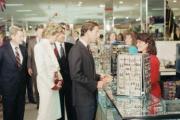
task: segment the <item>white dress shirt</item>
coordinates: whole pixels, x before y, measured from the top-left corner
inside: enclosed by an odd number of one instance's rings
[[[60,48],[60,44],[62,44],[62,48],[63,46],[65,56],[66,56],[65,47],[64,41],[63,43],[57,42],[55,42],[56,46],[58,50],[59,55],[62,56],[61,53]]]
[[[23,57],[20,49],[19,46],[14,45],[11,41],[10,44],[13,50],[15,57],[16,55],[16,49],[14,48],[18,47],[18,51],[20,59],[21,65],[23,61]]]

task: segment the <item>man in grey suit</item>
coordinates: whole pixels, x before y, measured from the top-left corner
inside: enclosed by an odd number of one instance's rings
[[[37,72],[34,56],[34,46],[41,40],[42,34],[44,27],[43,25],[38,25],[36,28],[36,37],[30,39],[28,43],[28,60],[27,62],[28,72],[32,79],[35,91],[35,97],[37,105],[37,110],[39,107],[39,94],[37,88],[37,82],[36,80]]]
[[[75,108],[77,119],[78,120],[95,120],[96,111],[97,107],[97,88],[102,88],[103,84],[107,83],[106,82],[106,77],[103,77],[97,74],[96,73],[94,60],[92,55],[89,49],[89,45],[91,42],[95,42],[95,41],[99,36],[99,25],[95,22],[89,22],[91,21],[84,23],[81,29],[81,36],[79,40],[71,49],[69,55],[69,64],[70,74],[72,81],[72,90],[73,104]]]

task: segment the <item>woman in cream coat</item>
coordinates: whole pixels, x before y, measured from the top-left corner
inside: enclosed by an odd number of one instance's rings
[[[36,45],[34,49],[36,66],[37,68],[37,85],[39,93],[40,99],[40,103],[37,120],[56,120],[60,118],[61,116],[60,100],[59,95],[59,90],[61,87],[61,82],[55,83],[55,79],[62,80],[62,78],[59,72],[60,68],[53,49],[54,49],[52,45],[55,41],[60,31],[62,31],[62,27],[57,24],[53,23],[49,23],[43,32],[43,39],[37,44]],[[58,76],[55,77],[55,73],[58,73]]]

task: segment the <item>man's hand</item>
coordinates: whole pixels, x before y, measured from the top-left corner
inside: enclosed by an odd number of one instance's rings
[[[101,80],[97,82],[97,87],[98,89],[102,89],[104,84],[105,83]]]
[[[101,77],[101,80],[105,82],[106,83],[107,83],[111,82],[112,78],[112,76],[110,75],[105,75]]]
[[[31,77],[33,73],[33,72],[31,68],[28,68],[28,73]]]

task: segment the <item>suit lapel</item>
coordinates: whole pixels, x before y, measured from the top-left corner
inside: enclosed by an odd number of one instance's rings
[[[8,43],[8,53],[13,62],[16,63],[16,61],[15,54],[14,54],[12,46],[11,47],[10,43]]]
[[[79,44],[82,49],[87,53],[87,55],[89,58],[93,67],[93,70],[95,65],[94,64],[94,60],[92,55],[84,45],[79,41],[76,43]]]

